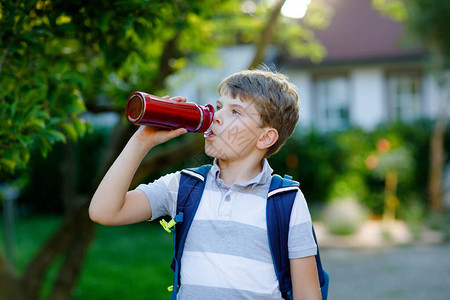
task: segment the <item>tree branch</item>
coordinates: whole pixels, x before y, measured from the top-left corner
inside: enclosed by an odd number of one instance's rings
[[[14,272],[11,267],[2,255],[0,255],[0,299],[11,300],[15,299],[20,300],[26,300],[24,293],[23,295],[23,290],[20,285],[20,280],[15,276]]]
[[[0,73],[2,72],[2,68],[6,58],[9,53],[10,49],[8,48],[7,48],[4,53],[0,62]]]
[[[168,40],[166,41],[164,46],[162,55],[160,59],[159,66],[158,78],[156,78],[155,86],[156,90],[160,90],[164,88],[166,78],[174,72],[174,68],[170,64],[170,60],[177,58],[177,47],[178,41],[182,32],[181,28]]]
[[[49,299],[52,300],[64,300],[72,298],[73,289],[79,276],[80,271],[91,242],[95,235],[95,224],[89,219],[86,206],[83,206],[83,209],[78,209],[77,224],[77,228],[72,228],[74,229],[72,233],[73,237],[72,243],[70,245],[66,250],[66,255],[62,265],[60,266],[58,275],[56,279],[52,293]]]
[[[43,280],[49,267],[60,254],[71,245],[73,238],[73,232],[77,230],[77,224],[76,213],[67,217],[64,222],[53,235],[44,245],[33,259],[28,265],[23,277],[23,284],[29,299],[38,299]]]
[[[267,47],[272,41],[275,27],[279,16],[281,12],[281,9],[284,4],[286,0],[278,0],[271,13],[267,23],[261,32],[261,36],[260,39],[256,45],[256,52],[253,60],[248,69],[253,69],[257,67],[263,63],[266,55],[265,51]]]

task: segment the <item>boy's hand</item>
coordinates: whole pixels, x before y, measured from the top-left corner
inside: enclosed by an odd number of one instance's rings
[[[171,139],[180,136],[188,131],[184,128],[180,128],[172,130],[168,129],[160,128],[155,126],[141,125],[135,134],[136,138],[137,138],[141,141],[152,144],[150,146],[155,146],[163,143]]]
[[[139,140],[150,144],[152,147],[163,143],[171,139],[180,136],[188,131],[184,128],[180,128],[172,130],[158,127],[157,126],[141,125],[137,131],[134,136]],[[187,100],[186,98],[178,96],[170,98],[169,96],[164,96],[162,98],[177,102],[186,102]]]

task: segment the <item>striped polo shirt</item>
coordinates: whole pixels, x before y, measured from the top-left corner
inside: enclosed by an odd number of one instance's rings
[[[243,184],[233,184],[230,188],[220,178],[220,169],[215,161],[207,176],[204,193],[186,239],[185,246],[181,261],[179,299],[282,299],[269,246],[266,219],[266,202],[271,179],[272,169],[265,159],[262,172],[253,179]],[[312,233],[311,217],[303,194],[298,191],[291,213],[288,246],[290,259],[316,255],[316,246]],[[180,175],[180,171],[162,177],[152,183],[140,185],[136,188],[147,194],[152,210],[152,220],[167,215],[173,217],[176,213],[176,204]]]

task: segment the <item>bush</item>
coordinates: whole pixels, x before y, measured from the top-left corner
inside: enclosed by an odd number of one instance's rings
[[[387,171],[397,171],[398,181],[396,188],[396,195],[400,202],[399,210],[405,209],[409,203],[418,202],[419,206],[427,207],[427,183],[429,163],[429,142],[432,130],[431,121],[420,121],[413,124],[404,124],[398,123],[384,124],[371,131],[366,131],[359,128],[354,128],[347,131],[322,134],[312,131],[304,135],[295,135],[289,139],[284,147],[269,160],[276,173],[288,173],[301,183],[301,187],[309,203],[316,203],[323,204],[332,201],[337,198],[354,197],[370,210],[372,214],[381,215],[384,209],[385,177]],[[450,146],[450,137],[447,133],[445,144]],[[411,212],[405,212],[405,216]],[[403,216],[400,210],[399,215]]]

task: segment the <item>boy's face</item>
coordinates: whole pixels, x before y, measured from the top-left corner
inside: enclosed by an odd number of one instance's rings
[[[254,101],[250,100],[241,101],[239,97],[233,99],[230,95],[226,94],[221,96],[217,102],[217,106],[211,130],[211,134],[206,137],[205,147],[205,151],[208,156],[214,157],[224,161],[233,161],[243,159],[255,152],[258,139],[264,131],[261,125],[261,121],[259,113],[256,108]]]

